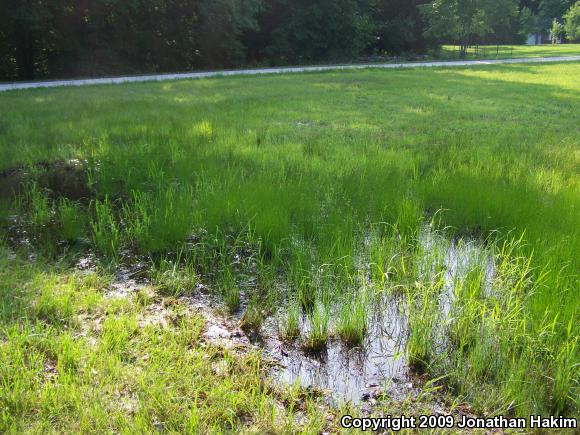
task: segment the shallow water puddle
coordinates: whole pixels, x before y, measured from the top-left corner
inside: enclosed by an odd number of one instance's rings
[[[372,304],[374,312],[369,315],[368,333],[361,348],[350,348],[336,338],[329,341],[325,351],[315,355],[308,354],[297,344],[289,344],[282,341],[274,333],[266,337],[261,345],[268,355],[279,361],[282,366],[273,373],[278,381],[288,384],[298,383],[304,387],[321,390],[328,393],[332,402],[337,404],[347,402],[357,405],[379,396],[400,400],[418,393],[420,388],[416,381],[417,377],[411,370],[408,364],[405,347],[409,332],[407,307],[404,294],[383,294]],[[485,288],[490,292],[494,269],[493,260],[479,242],[462,239],[455,241],[427,231],[420,238],[425,261],[420,266],[420,274],[434,273],[438,267],[442,268],[444,284],[439,294],[439,300],[433,300],[434,306],[438,306],[440,321],[436,326],[434,346],[442,351],[445,347],[444,327],[452,309],[455,296],[455,283],[475,265],[479,265],[484,271]],[[304,320],[301,325],[302,332],[309,327]],[[274,330],[275,326],[268,329]]]
[[[274,373],[277,380],[288,384],[299,383],[303,386],[328,391],[334,403],[349,402],[356,404],[381,394],[387,394],[393,397],[400,397],[409,392],[413,387],[408,371],[406,360],[404,356],[404,348],[406,333],[406,319],[399,305],[402,301],[387,302],[385,297],[384,310],[378,312],[370,319],[369,330],[362,347],[358,348],[350,348],[337,339],[332,339],[327,345],[327,349],[319,354],[307,354],[296,345],[284,343],[276,338],[267,338],[264,343],[267,353],[283,365]]]
[[[466,276],[471,269],[478,266],[483,270],[484,290],[489,294],[492,290],[492,284],[495,268],[492,256],[478,241],[467,239],[450,240],[440,235],[426,230],[421,235],[420,239],[422,248],[427,254],[424,258],[423,271],[427,272],[435,270],[439,264],[443,267],[444,277],[444,285],[438,301],[443,319],[448,319],[455,297],[455,288],[456,280]]]

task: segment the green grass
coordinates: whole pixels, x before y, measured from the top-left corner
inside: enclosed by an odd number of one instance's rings
[[[160,293],[167,296],[177,297],[187,294],[191,294],[195,292],[198,279],[194,265],[187,259],[182,259],[182,252],[178,252],[175,260],[168,258],[162,258],[158,265],[154,263],[151,268],[151,272],[152,281]]]
[[[300,327],[300,308],[296,302],[292,302],[286,309],[284,315],[279,321],[279,330],[280,336],[284,339],[288,341],[294,341],[299,337],[301,332]]]
[[[362,286],[363,290],[359,293],[347,292],[339,303],[339,310],[336,325],[337,332],[341,339],[347,344],[353,346],[361,346],[363,342],[368,329],[368,311],[366,289]]]
[[[580,268],[580,159],[578,115],[580,63],[382,71],[368,70],[22,91],[0,94],[0,168],[73,158],[85,160],[94,197],[80,202],[56,200],[37,186],[15,201],[5,200],[1,215],[9,228],[13,213],[22,216],[20,225],[33,236],[31,249],[45,252],[47,261],[58,263],[62,251],[94,249],[104,264],[124,261],[126,252],[150,259],[153,276],[164,295],[181,294],[200,281],[222,296],[230,312],[238,311],[244,295],[251,299],[246,321],[257,329],[264,313],[290,300],[290,311],[281,323],[282,334],[313,350],[320,350],[335,332],[347,342],[361,342],[375,295],[395,293],[406,297],[410,328],[407,355],[417,368],[433,376],[445,376],[447,388],[468,400],[477,411],[579,415],[578,272]],[[443,319],[436,301],[441,293],[441,254],[422,247],[421,232],[429,224],[447,239],[462,237],[477,239],[496,263],[491,292],[482,291],[481,260],[474,261],[471,271],[457,280],[451,319]],[[108,316],[112,354],[123,361],[132,354],[131,336],[115,335],[120,328],[134,329],[134,318]],[[347,298],[347,291],[363,274],[369,297],[361,301]],[[52,307],[46,298],[48,309],[38,313],[41,318],[65,319],[72,308],[66,305]],[[24,424],[26,414],[20,398],[10,420],[10,424]],[[225,408],[198,394],[198,403],[209,413]],[[74,368],[75,352],[85,352],[68,344],[65,366]],[[331,316],[346,301],[357,315]],[[147,339],[163,347],[165,336],[153,330]],[[222,417],[199,417],[208,428]],[[29,402],[37,416],[44,406],[36,399]],[[24,384],[22,394],[32,394],[34,384]],[[16,376],[15,364],[6,369],[4,376]],[[224,419],[239,424],[241,413]],[[174,261],[176,251],[184,256],[180,264]],[[18,328],[13,317],[5,328]],[[51,415],[70,415],[51,408]],[[263,280],[259,277],[265,267],[270,271]],[[253,297],[254,280],[261,291]],[[301,332],[301,315],[308,326]],[[12,287],[6,273],[4,288]],[[107,384],[95,391],[107,392]]]
[[[0,428],[3,433],[121,432],[125,431],[149,433],[160,431],[196,433],[224,433],[234,429],[255,433],[294,433],[301,430],[317,434],[333,422],[333,418],[317,400],[293,389],[279,390],[265,378],[263,362],[259,353],[234,351],[206,342],[202,336],[204,321],[199,314],[183,315],[185,307],[179,303],[169,306],[167,327],[147,320],[147,303],[142,298],[112,299],[103,295],[108,282],[96,273],[78,274],[40,263],[33,264],[21,259],[9,259],[5,247],[0,247]]]
[[[228,267],[225,270],[221,272],[218,281],[217,285],[219,289],[223,296],[226,306],[228,310],[231,314],[237,312],[240,306],[240,290],[238,285],[236,282],[232,272]]]
[[[470,59],[517,58],[546,57],[580,55],[580,44],[558,44],[554,45],[550,44],[538,45],[498,45],[481,45],[477,47],[469,47],[466,58]],[[442,46],[441,57],[450,59],[459,58],[460,54],[459,47],[451,45]]]
[[[329,336],[330,310],[328,304],[322,301],[317,301],[308,316],[308,328],[303,345],[304,349],[309,352],[321,352],[326,346]]]

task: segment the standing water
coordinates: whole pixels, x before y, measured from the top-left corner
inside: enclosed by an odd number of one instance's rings
[[[409,335],[408,306],[404,291],[379,292],[368,314],[368,329],[361,347],[349,347],[337,338],[331,338],[322,352],[311,354],[304,351],[298,344],[281,341],[275,333],[266,336],[263,343],[266,353],[281,363],[281,367],[276,368],[274,375],[277,380],[286,384],[298,383],[304,387],[327,392],[332,401],[337,404],[348,402],[357,405],[373,397],[380,396],[402,399],[417,390],[416,379],[409,365],[406,353],[406,346]],[[422,257],[419,263],[418,279],[432,277],[439,269],[443,280],[438,300],[433,300],[433,306],[438,308],[438,321],[434,329],[433,346],[436,352],[446,347],[445,328],[454,304],[456,283],[476,265],[484,270],[484,288],[490,292],[494,269],[491,256],[480,243],[473,240],[450,240],[437,233],[426,230],[420,236],[420,250]],[[301,331],[308,330],[308,322],[301,318]],[[266,328],[273,331],[275,327]]]

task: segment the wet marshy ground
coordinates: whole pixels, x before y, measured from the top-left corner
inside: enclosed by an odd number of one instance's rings
[[[246,258],[252,256],[246,245],[231,257],[240,292],[237,309],[223,309],[223,299],[211,291],[211,282],[206,287],[204,278],[177,299],[190,308],[203,313],[208,323],[206,334],[208,339],[241,346],[259,346],[270,360],[275,362],[271,374],[276,382],[288,385],[298,384],[305,388],[323,392],[332,404],[350,403],[357,406],[381,398],[400,400],[420,394],[423,381],[408,356],[407,346],[411,331],[409,294],[402,288],[416,284],[392,282],[380,289],[375,288],[370,275],[364,277],[373,291],[364,306],[366,323],[363,340],[355,345],[349,344],[340,338],[336,330],[336,320],[340,315],[340,302],[335,300],[329,308],[328,337],[320,348],[314,351],[305,349],[303,339],[312,327],[309,313],[301,308],[298,319],[298,328],[302,337],[298,340],[286,340],[280,332],[280,318],[284,316],[287,307],[269,311],[257,329],[249,330],[243,327],[245,313],[249,308],[250,294],[257,285],[252,266],[241,275],[237,269],[243,269]],[[473,240],[452,240],[424,226],[419,236],[418,279],[437,275],[442,283],[436,297],[429,302],[437,320],[430,336],[436,352],[443,353],[448,345],[445,335],[446,320],[452,315],[456,283],[475,265],[482,267],[485,273],[485,286],[490,292],[494,269],[493,262],[481,244]],[[82,162],[70,161],[40,167],[36,183],[52,197],[83,201],[92,198]],[[121,251],[114,274],[116,275],[107,292],[107,297],[118,298],[132,297],[147,287],[155,287],[151,274],[152,259],[146,256],[136,256],[128,250]],[[0,175],[0,193],[4,198],[21,193],[22,185],[35,177],[34,170],[17,169]],[[11,244],[26,245],[30,251],[34,252],[31,236],[15,217],[11,225]],[[99,261],[94,254],[81,257],[75,266],[81,270],[94,270]],[[164,323],[166,312],[162,303],[152,304],[149,321]],[[369,275],[369,260],[362,258],[360,268]]]
[[[298,384],[304,388],[324,394],[332,405],[348,403],[358,406],[384,399],[399,401],[415,397],[421,393],[425,378],[412,367],[407,356],[407,343],[410,332],[408,299],[403,291],[379,292],[368,305],[367,328],[363,341],[358,347],[344,343],[336,333],[330,331],[329,338],[322,349],[315,352],[306,350],[299,340],[290,341],[282,338],[279,328],[279,318],[284,315],[285,307],[269,316],[258,331],[243,330],[243,314],[248,308],[248,300],[242,291],[240,307],[235,313],[228,315],[221,299],[200,282],[193,293],[181,296],[177,299],[191,309],[203,313],[208,323],[205,334],[206,338],[230,346],[249,346],[261,348],[272,365],[271,375],[275,382],[286,385]],[[431,301],[439,319],[432,334],[437,352],[444,352],[449,345],[445,337],[446,323],[451,315],[455,297],[455,284],[476,265],[484,266],[485,274],[485,286],[490,291],[494,270],[493,261],[479,242],[461,239],[453,240],[425,231],[420,239],[424,250],[437,254],[425,257],[423,266],[425,270],[437,268],[441,269],[443,285],[438,298]],[[108,292],[108,297],[131,297],[152,284],[146,277],[147,263],[135,261],[130,268],[120,268]],[[157,304],[150,311],[156,322],[165,322],[163,305]],[[310,327],[307,313],[300,314],[300,331],[306,336]],[[95,261],[87,257],[79,262],[78,268],[91,268]],[[331,309],[329,330],[334,331],[335,312]]]

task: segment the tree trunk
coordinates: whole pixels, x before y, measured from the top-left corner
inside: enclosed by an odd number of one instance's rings
[[[462,59],[467,57],[467,51],[469,46],[469,42],[467,38],[464,38],[461,43],[460,54],[460,56]]]
[[[33,28],[35,23],[32,16],[29,15],[33,8],[33,4],[31,0],[20,0],[21,4],[20,3],[15,11],[17,17],[13,31],[16,52],[15,54],[18,77],[25,80],[33,80],[35,77],[35,48]]]
[[[27,29],[22,29],[17,41],[16,50],[16,57],[18,73],[19,78],[25,80],[32,80],[35,78],[34,57],[34,49],[31,35]]]

